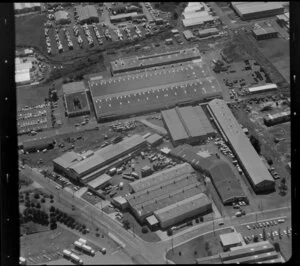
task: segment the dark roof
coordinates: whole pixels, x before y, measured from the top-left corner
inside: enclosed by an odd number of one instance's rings
[[[258,36],[261,35],[276,33],[277,33],[277,29],[276,31],[273,27],[262,27],[264,28],[255,29],[253,30],[254,34]]]
[[[64,94],[70,94],[78,92],[82,92],[86,91],[86,89],[85,85],[83,81],[78,81],[80,82],[75,82],[64,84],[62,85],[62,89]]]
[[[95,6],[91,5],[83,6],[79,5],[75,7],[77,11],[79,21],[83,21],[87,20],[91,18],[95,18],[99,17],[98,15],[97,8],[96,10]]]
[[[35,149],[39,150],[44,149],[53,144],[53,139],[51,138],[38,138],[40,139],[35,139],[31,140],[23,141],[23,149],[26,150]]]

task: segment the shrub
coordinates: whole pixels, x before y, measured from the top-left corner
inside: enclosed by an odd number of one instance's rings
[[[195,220],[197,224],[200,222],[199,218],[196,218]]]
[[[50,212],[54,212],[56,210],[54,206],[51,206],[50,208]]]
[[[150,232],[149,231],[147,227],[143,227],[142,229],[142,233],[146,234],[146,233]]]
[[[39,199],[40,198],[40,194],[39,193],[35,193],[34,197],[35,199]]]
[[[46,199],[45,201],[45,198],[42,198],[41,201],[43,203],[45,203]]]
[[[50,203],[53,203],[54,202],[52,198],[50,201]]]
[[[56,229],[57,227],[57,223],[51,223],[50,228],[52,230]]]
[[[50,199],[53,199],[54,198],[52,194],[50,195]]]

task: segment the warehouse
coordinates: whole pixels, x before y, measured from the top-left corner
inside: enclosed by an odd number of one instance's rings
[[[133,136],[125,138],[120,142],[116,144],[112,144],[98,150],[93,153],[95,154],[86,159],[77,163],[77,164],[70,166],[69,169],[70,175],[77,179],[83,179],[83,177],[93,173],[99,169],[104,166],[109,164],[115,162],[123,156],[143,148],[146,146],[146,141],[139,135],[133,135]]]
[[[158,210],[153,212],[156,218],[157,218],[160,224],[160,227],[165,229],[177,224],[181,223],[189,219],[203,214],[212,211],[212,206],[211,202],[204,193],[200,193],[191,197]]]
[[[193,12],[183,13],[184,19],[191,19],[199,17],[208,16],[209,16],[209,13],[207,11],[204,11],[200,12]]]
[[[174,203],[179,202],[187,198],[191,197],[200,193],[205,190],[204,186],[198,181],[195,175],[191,175],[191,173],[185,173],[181,171],[183,173],[176,173],[175,176],[169,173],[167,174],[156,174],[134,182],[143,181],[144,187],[138,191],[126,197],[129,204],[131,210],[135,216],[140,222],[144,222],[146,217],[152,215],[154,211],[161,209]]]
[[[261,28],[255,29],[252,31],[254,36],[257,40],[262,40],[266,39],[277,38],[278,36],[278,32],[272,27],[263,27]]]
[[[214,28],[209,28],[201,30],[200,29],[198,33],[200,38],[208,37],[209,36],[213,36],[219,34],[219,32],[217,28],[213,27]]]
[[[174,149],[170,153],[170,155],[182,160],[185,162],[190,163],[195,169],[208,176],[211,177],[212,182],[223,204],[226,205],[230,204],[234,202],[242,201],[249,202],[239,182],[231,168],[228,163],[228,162],[221,160],[216,157],[212,156],[204,158],[198,154],[196,149],[189,145],[185,144]]]
[[[248,90],[251,94],[263,92],[276,90],[278,88],[276,84],[267,84],[265,85],[253,87],[248,88]]]
[[[216,133],[200,105],[195,107],[187,106],[189,107],[176,108],[164,111],[161,112],[164,123],[171,137],[172,142],[174,146],[188,142],[186,143],[193,143],[205,141],[207,137],[214,136]]]
[[[44,138],[35,139],[29,140],[23,142],[23,147],[24,153],[39,152],[40,152],[45,149],[51,149],[54,147],[54,143],[55,143],[53,139],[44,137]]]
[[[283,4],[279,2],[232,2],[232,6],[236,13],[240,16],[242,20],[248,20],[262,18],[273,16],[275,16],[279,14],[283,14],[284,10]]]
[[[146,138],[146,140],[147,144],[151,147],[155,147],[159,145],[163,142],[163,137],[156,133],[153,134]]]
[[[218,83],[216,79],[212,77],[206,65],[194,61],[193,63],[182,66],[178,66],[171,68],[157,70],[153,70],[141,73],[121,76],[107,79],[89,79],[88,83],[91,93],[96,114],[98,121],[110,120],[117,117],[126,117],[130,115],[134,115],[161,110],[163,108],[172,107],[178,104],[186,104],[206,101],[218,97],[222,97],[221,91]]]
[[[121,196],[116,196],[118,197],[114,197],[112,201],[112,204],[115,205],[115,206],[123,211],[127,209],[129,206],[128,202],[125,198]]]
[[[92,5],[87,5],[85,6],[79,5],[75,7],[77,14],[79,23],[82,24],[88,23],[89,24],[94,23],[98,23],[99,21],[99,16],[96,8]]]
[[[230,232],[232,233],[221,234],[220,237],[220,241],[224,251],[228,251],[229,250],[233,247],[236,247],[242,245],[243,239],[241,234],[236,232]]]
[[[217,126],[222,133],[226,140],[232,148],[234,152],[240,163],[240,164],[246,175],[255,192],[269,191],[274,190],[275,184],[273,177],[270,174],[268,170],[250,142],[248,138],[244,133],[241,127],[233,115],[231,111],[223,100],[216,99],[208,102],[208,109],[212,115],[214,119]]]
[[[41,9],[41,3],[14,3],[14,9],[16,14],[29,13],[27,12],[40,11]]]
[[[53,160],[54,171],[65,176],[68,176],[68,170],[67,170],[71,165],[75,164],[83,159],[81,155],[73,151],[69,151],[71,152],[67,152],[59,157]]]
[[[152,67],[178,63],[191,61],[196,59],[200,59],[201,57],[200,53],[198,49],[194,47],[195,48],[190,48],[168,52],[158,54],[154,54],[145,56],[140,56],[124,58],[116,60],[111,62],[111,69],[112,75],[119,73],[123,73],[125,72],[144,69]]]
[[[184,19],[182,20],[184,28],[185,27],[190,27],[202,25],[209,23],[214,23],[214,21],[218,19],[218,17],[214,17],[210,15],[206,16],[202,16],[193,18]]]
[[[140,179],[136,181],[129,184],[129,186],[133,192],[137,192],[149,188],[158,184],[165,181],[170,180],[179,176],[190,174],[194,172],[193,168],[187,163],[182,163],[184,164],[175,165],[177,166],[162,171],[154,174],[144,179]]]
[[[15,61],[15,81],[17,85],[22,85],[27,84],[31,82],[31,77],[30,72],[32,68],[32,64],[29,60],[29,62],[22,62],[24,61],[20,58],[16,58]]]
[[[285,111],[287,112],[281,112],[274,114],[267,114],[265,118],[264,116],[264,123],[268,126],[272,126],[277,124],[282,123],[289,121],[290,121],[290,111]]]
[[[56,12],[55,11],[54,16],[56,24],[58,24],[62,25],[70,23],[70,20],[69,15],[66,11],[60,10]]]
[[[193,32],[189,30],[185,30],[183,33],[185,38],[186,38],[186,40],[190,41],[195,39],[195,37],[193,33],[191,33]]]
[[[144,17],[144,15],[143,14],[139,14],[136,12],[132,12],[128,13],[115,15],[111,15],[110,18],[111,23],[117,23],[126,21],[135,19],[139,17],[140,18]]]
[[[109,182],[111,180],[111,176],[107,175],[108,174],[104,174],[87,183],[87,185],[90,189],[94,190],[98,190],[97,189],[105,187]]]

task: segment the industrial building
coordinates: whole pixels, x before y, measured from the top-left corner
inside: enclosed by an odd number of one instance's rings
[[[55,11],[54,16],[56,24],[58,24],[62,25],[70,23],[70,20],[69,15],[66,11],[60,10],[56,12]]]
[[[41,9],[41,3],[14,3],[14,9],[16,14],[22,14],[31,12],[36,11],[40,11]]]
[[[208,137],[216,135],[216,132],[213,128],[203,110],[201,106],[197,106],[193,107],[189,106],[180,108],[177,107],[173,109],[167,110],[161,112],[164,123],[171,137],[172,142],[175,146],[180,144],[187,143],[192,143],[201,142],[205,141]]]
[[[275,16],[279,14],[283,14],[284,10],[283,3],[281,2],[231,2],[231,4],[236,13],[240,16],[242,20],[248,20],[262,18],[273,16]]]
[[[183,66],[169,67],[164,69],[147,71],[142,73],[132,74],[110,78],[102,79],[94,77],[88,80],[88,83],[93,101],[95,111],[98,121],[109,120],[118,117],[126,117],[130,115],[135,115],[143,113],[157,111],[166,108],[170,108],[176,105],[194,103],[209,100],[218,97],[223,97],[218,83],[216,79],[212,77],[206,65],[199,61],[194,60],[193,62]]]
[[[209,12],[205,11],[201,11],[203,12],[187,12],[183,13],[184,19],[190,19],[199,17],[208,16],[209,16]]]
[[[274,190],[275,186],[274,180],[263,162],[250,142],[248,138],[243,131],[240,125],[235,118],[231,111],[223,100],[215,99],[208,103],[208,109],[214,119],[217,126],[226,142],[230,145],[239,161],[240,165],[253,188],[255,192],[269,191]]]
[[[262,28],[254,29],[253,28],[253,32],[252,30],[254,37],[258,40],[262,40],[266,39],[277,38],[278,36],[278,32],[272,27],[260,27]]]
[[[186,199],[202,193],[205,189],[203,185],[198,181],[191,166],[187,164],[182,164],[142,179],[136,181],[129,184],[135,193],[126,196],[131,211],[140,222],[143,223],[147,217],[152,215],[156,211],[162,209],[175,203],[178,203]],[[187,218],[192,213],[185,213]],[[166,221],[166,224],[171,223]]]
[[[170,155],[183,161],[191,164],[193,168],[210,177],[213,184],[223,204],[226,205],[230,204],[234,202],[242,201],[249,202],[241,186],[239,181],[236,177],[228,162],[221,160],[214,156],[204,157],[201,156],[202,153],[197,152],[197,149],[189,145],[186,144],[171,150]]]
[[[23,142],[23,147],[24,153],[38,152],[42,152],[45,149],[51,149],[54,147],[54,143],[55,143],[53,139],[44,137],[44,138],[35,139],[24,141]]]
[[[85,6],[79,5],[75,7],[78,16],[78,20],[80,24],[82,24],[89,23],[87,24],[94,23],[98,23],[99,21],[99,16],[97,10],[94,5],[87,5]]]
[[[203,16],[185,19],[182,20],[183,24],[183,26],[187,28],[188,27],[198,26],[203,25],[209,23],[213,23],[219,18],[215,16],[207,15],[209,16]]]
[[[264,85],[258,86],[248,88],[249,93],[251,93],[251,94],[263,92],[276,90],[278,88],[276,84],[268,84]]]
[[[148,165],[144,166],[141,170],[141,175],[142,177],[146,177],[152,174],[153,172],[152,168]]]
[[[208,264],[211,262],[215,264],[231,264],[254,263],[280,263],[284,262],[284,261],[280,254],[276,252],[274,246],[268,241],[261,241],[263,242],[258,242],[241,246],[231,248],[231,251],[223,252],[213,256],[196,259],[196,264]]]
[[[129,207],[128,201],[123,197],[121,196],[116,196],[118,197],[114,197],[112,201],[112,204],[119,208],[120,209],[124,211],[125,210]]]
[[[186,40],[191,41],[195,39],[195,37],[193,33],[191,33],[193,32],[189,30],[185,30],[184,32],[183,30],[184,38],[185,36]]]
[[[264,123],[268,126],[272,126],[280,123],[284,123],[285,122],[290,121],[290,111],[284,111],[286,112],[281,112],[274,114],[267,114],[265,118],[264,116]]]
[[[133,136],[125,138],[120,142],[116,144],[111,144],[105,147],[100,149],[93,152],[90,151],[80,155],[81,159],[79,161],[79,156],[72,154],[65,154],[54,160],[53,161],[55,172],[58,168],[59,172],[64,172],[64,175],[70,178],[75,179],[83,183],[87,183],[94,179],[108,170],[109,168],[122,163],[126,159],[128,159],[129,153],[133,154],[143,148],[147,146],[146,142],[142,136],[138,135],[133,135]]]
[[[161,228],[165,229],[177,224],[181,223],[189,219],[203,214],[212,211],[212,206],[211,202],[208,198],[204,193],[200,193],[176,203],[170,205],[158,210],[154,211],[155,216],[159,222]]]
[[[32,64],[30,61],[26,62],[22,62],[24,61],[20,58],[16,58],[15,61],[15,81],[17,85],[23,85],[27,84],[31,82],[31,77],[30,73],[32,68]]]
[[[140,18],[144,18],[145,16],[144,14],[140,14],[136,12],[132,12],[128,13],[115,15],[111,15],[110,18],[111,23],[117,23]]]
[[[150,147],[154,147],[160,145],[163,141],[163,137],[156,133],[153,134],[146,138],[147,145],[148,144]]]
[[[191,61],[196,59],[200,59],[201,57],[199,50],[195,47],[193,48],[189,48],[181,50],[177,50],[158,54],[154,54],[145,56],[138,56],[119,59],[111,62],[111,70],[113,76],[118,73],[122,73],[130,71],[139,70],[157,66],[169,65],[178,63]]]
[[[110,176],[106,174],[103,174],[98,177],[87,183],[88,188],[92,189],[93,190],[97,190],[97,189],[105,187],[109,182],[111,180],[111,176]]]
[[[217,35],[219,34],[219,30],[217,28],[213,27],[214,28],[209,28],[201,30],[198,31],[199,37],[202,38],[212,36]]]
[[[236,232],[230,232],[232,233],[228,233],[219,235],[221,244],[223,248],[224,251],[227,251],[234,247],[241,246],[243,241],[243,238],[241,234]]]

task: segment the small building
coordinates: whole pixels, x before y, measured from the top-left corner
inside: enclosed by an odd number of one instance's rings
[[[173,35],[179,34],[179,33],[178,29],[172,29],[171,32]]]
[[[277,38],[278,36],[278,32],[272,27],[262,27],[264,28],[255,29],[253,30],[253,34],[256,39],[259,40],[269,39],[273,38]]]
[[[277,124],[286,122],[290,120],[290,111],[285,111],[287,112],[281,112],[274,114],[267,114],[266,118],[265,116],[264,119],[264,123],[268,126],[272,126]]]
[[[141,15],[140,15],[136,12],[133,12],[129,13],[115,15],[111,15],[110,18],[111,23],[117,23],[126,21],[136,19],[137,17],[141,17]]]
[[[187,39],[185,40],[191,41],[189,40],[194,40],[195,38],[194,33],[193,35],[192,31],[188,30],[184,30],[186,31],[183,31],[184,37]]]
[[[60,10],[54,13],[54,15],[56,24],[65,25],[63,24],[68,24],[70,22],[69,15],[66,11]]]
[[[219,32],[217,28],[213,27],[214,28],[209,28],[201,30],[200,29],[198,33],[200,38],[202,38],[210,36],[217,35]]]
[[[263,92],[275,90],[278,88],[276,84],[267,84],[265,85],[252,87],[248,88],[249,93],[251,93],[251,94]]]
[[[163,137],[156,133],[154,134],[153,134],[147,138],[146,139],[147,144],[151,147],[153,147],[157,146],[163,142]]]
[[[99,16],[97,10],[94,5],[87,5],[85,6],[79,5],[75,7],[78,16],[78,20],[80,24],[82,24],[89,23],[87,24],[94,23],[98,23],[99,21]]]
[[[97,189],[105,187],[109,182],[111,180],[111,176],[107,175],[108,174],[104,174],[94,179],[88,183],[87,184],[88,187],[93,190],[97,190]]]
[[[289,17],[285,16],[287,15],[280,14],[282,15],[277,15],[276,18],[277,18],[277,22],[281,27],[286,26],[289,22]]]
[[[229,233],[220,235],[220,240],[224,251],[228,251],[229,250],[233,247],[240,246],[242,245],[242,241],[243,241],[241,234],[236,232],[233,232]]]
[[[41,3],[14,3],[14,9],[16,14],[22,14],[35,11],[40,11],[41,9]]]
[[[118,197],[114,197],[112,201],[113,204],[117,207],[123,211],[129,207],[128,201],[123,197],[121,196],[116,196]]]
[[[23,145],[24,153],[29,152],[27,153],[35,152],[39,152],[45,149],[52,149],[54,146],[54,140],[50,138],[41,138],[37,139],[29,140],[23,142]]]
[[[159,222],[155,216],[156,215],[152,215],[148,217],[147,216],[146,221],[150,229],[153,230],[158,228]]]
[[[202,16],[193,18],[183,19],[182,22],[184,27],[190,27],[202,25],[210,23],[214,23],[218,18],[219,17],[214,17],[210,15],[206,16]]]
[[[173,39],[171,38],[167,38],[169,39],[165,39],[165,43],[166,45],[170,45],[173,44]]]
[[[148,165],[144,166],[141,170],[141,173],[142,177],[146,177],[152,174],[153,172],[152,168]]]

